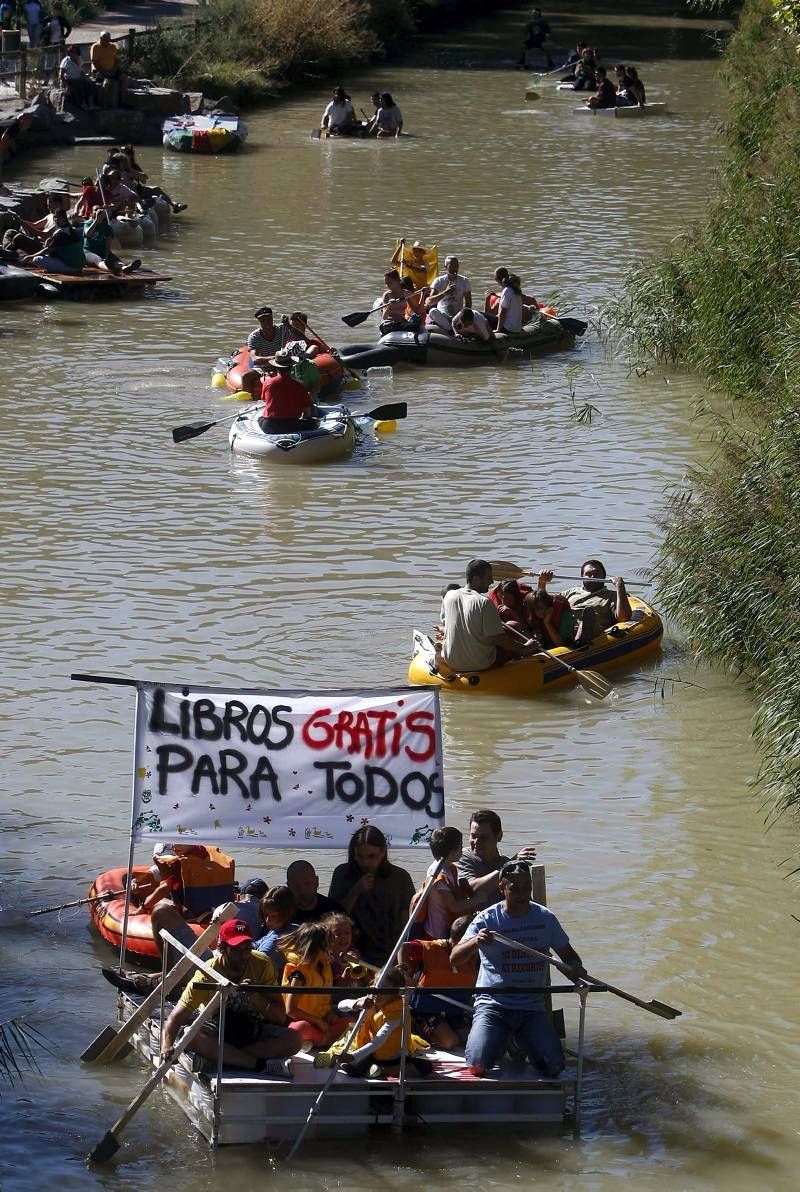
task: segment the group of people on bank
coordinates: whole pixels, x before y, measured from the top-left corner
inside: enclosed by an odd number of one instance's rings
[[[16,226],[5,231],[0,252],[2,260],[22,265],[32,265],[51,273],[71,276],[80,275],[88,264],[118,277],[135,272],[143,265],[139,257],[125,264],[111,247],[115,236],[114,221],[117,217],[146,218],[159,198],[174,212],[185,210],[186,204],[174,202],[161,187],[148,184],[148,176],[139,165],[132,145],[109,147],[105,161],[94,177],[83,177],[80,193],[54,192],[47,197],[48,214],[38,221],[16,220]]]
[[[320,127],[334,136],[350,136],[388,138],[400,137],[403,127],[403,117],[400,109],[389,92],[374,92],[369,98],[373,110],[371,116],[361,108],[363,119],[357,118],[351,97],[341,85],[334,90],[331,101],[327,104],[322,115]]]
[[[432,1045],[450,1049],[465,1044],[466,1066],[479,1077],[501,1062],[509,1042],[545,1077],[557,1076],[564,1064],[561,1046],[544,1003],[548,975],[546,963],[493,938],[495,932],[548,953],[551,947],[579,980],[585,970],[555,914],[533,901],[530,865],[537,853],[533,846],[522,847],[512,858],[501,853],[502,823],[495,811],[483,809],[471,815],[467,849],[457,827],[436,828],[429,837],[433,861],[417,890],[409,873],[389,860],[386,837],[374,824],[360,827],[350,840],[347,860],[334,870],[327,897],[319,892],[319,879],[309,860],[297,859],[288,866],[283,884],[270,887],[259,877],[245,883],[236,901],[236,917],[221,924],[216,953],[208,960],[214,971],[240,984],[225,1013],[223,1062],[237,1068],[286,1075],[285,1060],[302,1049],[315,1051],[315,1065],[325,1067],[336,1062],[356,1013],[368,1010],[343,1069],[350,1075],[363,1077],[375,1063],[380,1075],[397,1070],[405,1021],[411,1064],[424,1076],[431,1068],[423,1053]],[[136,883],[132,896],[149,908],[155,937],[162,928],[189,944],[195,940],[181,904],[180,863],[204,846],[158,846],[151,882]],[[210,999],[213,992],[199,988],[206,975],[198,971],[185,986],[162,1031],[162,1057],[169,1056],[180,1031]],[[155,978],[103,969],[112,984],[132,994],[147,994],[154,986]],[[193,1048],[204,1059],[217,1061],[219,1024],[212,1024],[194,1039]],[[412,916],[413,926],[394,961],[376,985],[376,973],[387,965]],[[406,1008],[397,990],[406,985],[415,989]],[[247,984],[282,988],[248,991]]]
[[[520,278],[503,266],[494,271],[494,285],[486,291],[482,311],[473,306],[472,283],[468,277],[460,273],[460,260],[454,253],[445,257],[445,270],[429,283],[417,284],[413,271],[413,255],[423,257],[426,251],[419,241],[412,246],[412,268],[392,269],[384,274],[384,289],[376,309],[380,315],[379,329],[382,335],[395,331],[418,330],[424,326],[448,335],[491,342],[497,333],[517,333],[544,309],[536,298],[524,293]]]
[[[464,586],[450,584],[443,590],[440,622],[436,627],[436,670],[443,674],[480,671],[503,665],[514,659],[530,657],[552,647],[585,645],[615,624],[629,620],[632,612],[623,578],[616,576],[612,578],[613,588],[606,586],[606,567],[597,559],[586,560],[581,569],[582,583],[553,596],[546,588],[554,576],[550,569],[540,570],[536,589],[517,581],[503,581],[493,587],[492,565],[484,559],[474,559],[467,565]]]

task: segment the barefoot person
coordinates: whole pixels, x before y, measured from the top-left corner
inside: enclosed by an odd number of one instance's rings
[[[524,1052],[529,1062],[546,1078],[554,1078],[563,1070],[564,1058],[560,1042],[544,1003],[547,974],[547,963],[496,940],[495,931],[522,944],[547,952],[552,948],[570,969],[574,980],[585,974],[581,960],[555,915],[549,909],[531,901],[531,871],[525,861],[511,861],[501,868],[499,881],[502,900],[476,916],[468,928],[461,942],[453,946],[450,962],[456,969],[480,956],[477,986],[515,986],[519,989],[479,993],[475,1000],[475,1012],[465,1051],[468,1070],[477,1076],[484,1076],[498,1063],[512,1037]]]

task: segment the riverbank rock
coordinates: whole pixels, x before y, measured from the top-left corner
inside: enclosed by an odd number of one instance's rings
[[[189,97],[182,92],[162,87],[150,87],[141,89],[130,89],[127,94],[125,110],[134,110],[142,112],[148,118],[158,118],[162,120],[167,117],[188,114],[191,110]]]

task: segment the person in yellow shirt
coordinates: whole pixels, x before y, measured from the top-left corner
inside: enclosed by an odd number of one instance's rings
[[[328,947],[328,929],[323,923],[308,922],[300,925],[294,932],[282,938],[281,944],[286,960],[283,977],[283,983],[292,986],[292,992],[285,995],[286,1012],[289,1019],[289,1028],[305,1041],[317,1046],[327,1047],[342,1034],[348,1022],[334,1013],[332,995],[312,992],[314,988],[331,988],[333,984],[333,972]]]
[[[228,997],[225,1014],[223,1060],[226,1065],[271,1075],[289,1075],[285,1061],[299,1050],[302,1042],[301,1036],[287,1028],[283,1002],[280,993],[247,992],[247,984],[279,985],[273,964],[268,957],[253,950],[253,938],[247,923],[234,919],[221,924],[217,952],[209,963],[214,970],[241,987]],[[208,981],[207,975],[198,969],[185,988],[176,1006],[164,1024],[161,1045],[161,1060],[171,1057],[178,1033],[214,995],[213,990],[199,988],[199,983]],[[206,1025],[194,1038],[191,1049],[207,1060],[216,1061],[218,1056],[218,1021]]]
[[[93,78],[109,95],[115,83],[119,85],[119,99],[120,105],[128,86],[128,79],[121,68],[119,49],[111,40],[111,35],[109,31],[103,31],[98,41],[92,44],[90,52],[90,60]]]

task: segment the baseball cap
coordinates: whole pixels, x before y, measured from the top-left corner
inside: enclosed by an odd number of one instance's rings
[[[238,946],[245,943],[253,943],[253,936],[247,923],[240,919],[231,919],[222,924],[219,931],[219,943],[232,947]]]
[[[268,888],[267,883],[261,878],[256,877],[248,880],[242,888],[242,893],[254,896],[261,899],[267,892]]]

